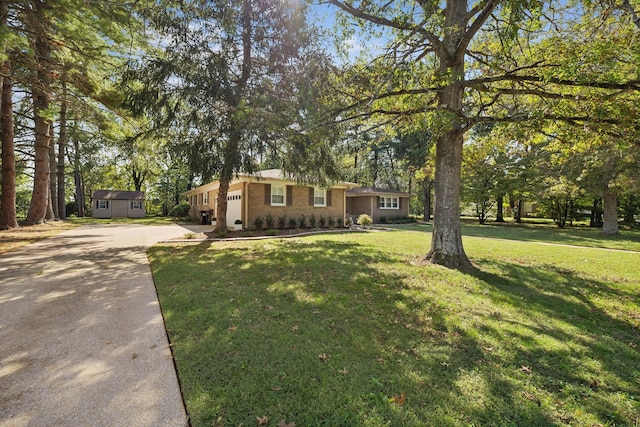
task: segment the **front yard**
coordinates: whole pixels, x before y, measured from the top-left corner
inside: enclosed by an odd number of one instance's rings
[[[430,235],[417,226],[416,230],[316,236],[279,240],[163,245],[151,248],[150,258],[189,413],[194,426],[282,425],[313,426],[451,426],[640,425],[640,254],[593,248],[573,248],[535,242],[535,234],[527,233],[527,242],[493,239],[484,228],[480,237],[465,237],[466,250],[478,269],[469,273],[411,263],[428,251]]]

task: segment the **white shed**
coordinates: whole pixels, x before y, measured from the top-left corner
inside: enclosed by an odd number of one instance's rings
[[[145,197],[144,192],[138,191],[124,191],[102,190],[96,190],[93,194],[93,218],[141,218],[145,217],[145,208],[144,203]]]

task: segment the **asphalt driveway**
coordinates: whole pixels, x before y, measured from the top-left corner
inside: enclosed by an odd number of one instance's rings
[[[102,225],[77,228],[0,256],[0,426],[185,426],[187,420],[146,253],[148,247],[160,240],[181,236],[190,231],[200,231],[199,227],[120,225]]]

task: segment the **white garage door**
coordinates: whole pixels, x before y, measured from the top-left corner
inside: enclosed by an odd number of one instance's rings
[[[233,227],[236,220],[242,220],[242,196],[241,198],[242,191],[240,190],[228,192],[227,199],[227,227]]]

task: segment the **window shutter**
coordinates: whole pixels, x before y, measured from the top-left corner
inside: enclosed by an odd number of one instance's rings
[[[314,206],[314,189],[313,187],[309,187],[309,206]]]
[[[99,202],[97,199],[95,203],[96,204],[95,208],[98,209],[99,207]]]
[[[327,189],[326,194],[326,206],[328,207],[332,206],[332,191],[331,189]]]
[[[398,197],[398,208],[401,209],[402,209],[402,198],[400,197]]]
[[[266,205],[270,205],[271,203],[271,184],[264,184],[265,193],[264,194],[264,204]]]
[[[292,206],[293,198],[293,188],[291,185],[287,185],[286,188],[286,205],[288,206]]]

